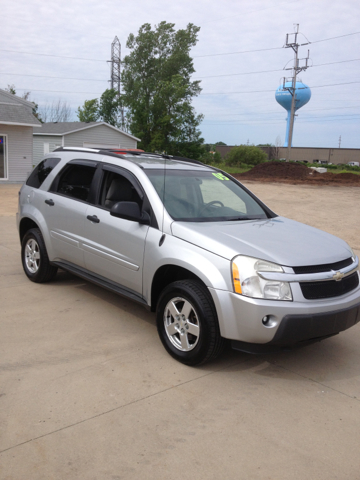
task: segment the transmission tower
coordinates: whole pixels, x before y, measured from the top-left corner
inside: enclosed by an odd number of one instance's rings
[[[121,45],[119,40],[116,35],[111,45],[111,60],[109,61],[111,65],[111,78],[110,80],[111,88],[117,92],[118,98],[120,101],[121,97],[120,91],[121,77]],[[124,112],[122,104],[120,107],[121,124],[121,128],[124,129],[125,124],[124,119]]]
[[[295,33],[289,34],[286,35],[286,43],[283,48],[292,48],[294,52],[294,63],[293,67],[284,70],[292,70],[293,72],[291,79],[291,87],[286,87],[287,78],[283,78],[283,90],[288,90],[292,97],[291,109],[290,116],[290,121],[289,134],[288,138],[286,159],[287,163],[290,159],[292,140],[295,112],[296,92],[296,78],[298,73],[305,71],[308,67],[309,54],[309,50],[306,58],[300,59],[298,57],[298,52],[300,46],[308,45],[310,42],[299,44],[297,40],[299,32],[299,24],[296,24],[296,29]],[[299,64],[303,62],[302,66]]]

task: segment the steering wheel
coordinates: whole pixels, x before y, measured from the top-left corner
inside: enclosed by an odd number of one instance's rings
[[[224,207],[224,205],[221,201],[215,200],[205,204],[201,209],[199,213],[200,215],[205,211],[207,210],[209,206],[215,205],[219,205],[220,207]]]

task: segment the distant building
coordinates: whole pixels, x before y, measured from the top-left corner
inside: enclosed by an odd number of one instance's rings
[[[312,163],[319,163],[324,164],[328,163],[337,164],[346,164],[350,162],[360,162],[360,149],[342,148],[329,148],[307,147],[291,147],[291,155],[290,159],[294,161],[302,161]],[[268,156],[269,160],[276,159],[281,159],[286,157],[287,148],[283,147],[267,146],[265,147],[260,147]],[[221,155],[223,159],[226,155],[234,146],[216,146],[216,149]]]
[[[104,122],[52,122],[50,123],[44,123],[41,128],[34,131],[33,152],[33,166],[37,165],[45,154],[51,152],[59,146],[72,147],[99,148],[137,148],[137,142],[141,140],[129,134]]]
[[[33,114],[34,104],[4,90],[0,89],[0,183],[17,182],[23,182],[31,171],[33,167],[33,128],[40,128],[41,124]]]

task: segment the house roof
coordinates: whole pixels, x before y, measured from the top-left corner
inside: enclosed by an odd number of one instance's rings
[[[32,110],[23,104],[21,103],[6,103],[0,102],[0,123],[2,124],[23,126],[36,127],[40,127],[41,124],[32,113]]]
[[[105,122],[51,122],[47,123],[44,123],[38,131],[34,132],[34,135],[50,135],[61,136],[66,135],[83,130],[94,128],[104,125],[115,130],[124,135],[135,140],[140,141],[140,139],[109,124]]]
[[[0,102],[2,103],[15,104],[19,104],[32,109],[35,105],[34,103],[24,99],[2,89],[0,89]]]

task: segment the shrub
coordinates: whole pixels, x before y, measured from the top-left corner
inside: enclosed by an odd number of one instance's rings
[[[239,166],[243,164],[252,165],[256,165],[264,162],[267,160],[267,156],[265,152],[260,148],[253,146],[244,145],[240,145],[240,146],[232,148],[225,158],[225,164],[232,166]]]

